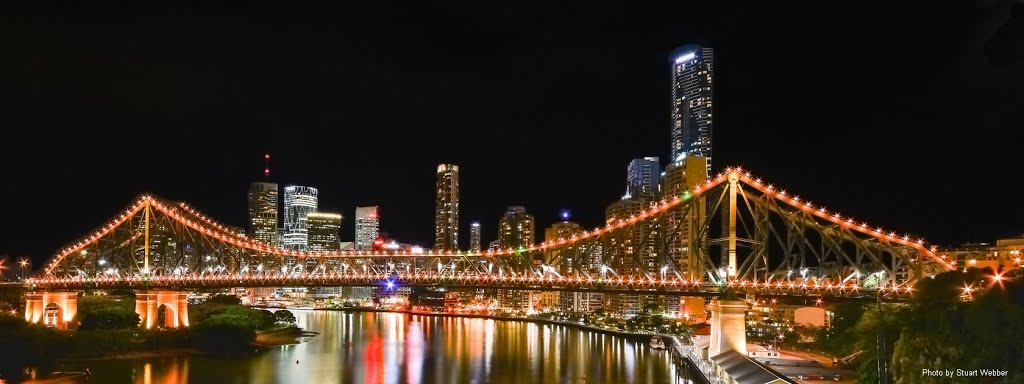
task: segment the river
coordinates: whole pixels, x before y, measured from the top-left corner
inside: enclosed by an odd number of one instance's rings
[[[63,364],[66,371],[90,369],[92,374],[86,383],[184,384],[189,383],[242,384],[297,383],[632,383],[678,383],[676,370],[667,351],[651,350],[647,345],[615,336],[581,330],[573,327],[513,321],[391,313],[294,310],[299,327],[321,333],[298,344],[274,347],[243,357],[217,357],[202,355],[156,358],[103,360]]]

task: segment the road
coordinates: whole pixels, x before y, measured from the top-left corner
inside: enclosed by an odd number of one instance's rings
[[[821,375],[826,382],[835,382],[833,377],[837,370],[832,367],[832,361],[830,357],[813,353],[780,349],[779,356],[774,358],[757,357],[758,361],[768,364],[775,370],[799,383],[823,383],[823,380],[815,379],[809,379],[799,380],[799,376]],[[843,368],[838,370],[840,377],[839,383],[856,383],[856,372],[849,369]]]

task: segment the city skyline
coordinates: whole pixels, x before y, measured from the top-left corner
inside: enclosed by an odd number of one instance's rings
[[[856,6],[847,12],[883,22],[885,28],[871,28],[834,15],[811,21],[784,15],[789,31],[766,28],[776,22],[746,15],[722,32],[712,28],[729,15],[718,5],[697,5],[707,19],[663,16],[625,35],[574,33],[549,46],[505,21],[511,38],[487,30],[472,38],[447,29],[419,37],[399,28],[391,35],[411,38],[407,51],[384,52],[372,48],[353,61],[321,39],[302,40],[333,20],[317,20],[271,42],[242,35],[245,42],[231,55],[212,49],[229,38],[206,24],[143,22],[154,27],[125,35],[105,24],[84,22],[79,26],[110,44],[96,54],[115,65],[95,67],[88,57],[38,42],[50,38],[60,46],[77,46],[80,34],[19,24],[11,35],[23,38],[3,52],[10,57],[47,57],[56,67],[4,66],[1,76],[8,81],[2,113],[11,128],[1,163],[11,186],[30,186],[38,199],[62,203],[12,207],[4,226],[0,254],[32,258],[34,266],[145,192],[187,202],[230,225],[248,227],[245,194],[250,183],[264,180],[264,152],[274,155],[269,180],[280,185],[314,185],[322,190],[321,210],[350,213],[355,206],[378,205],[387,213],[381,229],[404,242],[432,245],[434,167],[441,163],[460,164],[460,220],[484,222],[483,244],[496,237],[495,221],[509,205],[523,205],[536,216],[538,229],[557,221],[560,209],[572,209],[575,220],[589,228],[604,221],[603,207],[622,196],[622,165],[639,156],[670,156],[670,58],[677,47],[693,43],[715,48],[715,171],[735,164],[840,212],[945,245],[1020,235],[1024,206],[1012,197],[1022,181],[1009,177],[1007,187],[994,190],[968,187],[1004,179],[1003,170],[1020,162],[1008,137],[1021,116],[1012,106],[1014,85],[1023,83],[1012,63],[997,67],[982,46],[990,37],[938,45],[890,22],[915,15],[914,8],[898,6],[887,17]],[[192,72],[175,41],[184,41],[229,68],[251,68],[252,72]],[[116,52],[145,38],[148,46],[134,56],[142,68],[166,68],[173,76],[142,77],[120,70]],[[283,130],[331,130],[344,134],[344,141],[314,140],[295,150],[274,140]],[[391,40],[360,35],[355,24],[329,28],[324,34],[355,47],[375,46]],[[140,142],[164,143],[156,133],[172,128],[177,135],[142,161],[122,159],[125,148],[139,148]],[[323,54],[325,59],[302,68],[281,60],[264,61],[256,52],[275,52],[280,57]],[[262,27],[272,26],[279,16],[258,7],[239,15]],[[253,88],[255,76],[282,70],[300,78]],[[89,93],[62,93],[33,79],[60,78]],[[852,28],[865,34],[835,33],[806,37],[826,24]],[[219,131],[236,127],[273,132],[266,135],[240,135]],[[215,149],[212,157],[186,155],[191,144]],[[969,205],[963,210],[943,211],[940,205],[956,197]],[[225,79],[227,92],[205,88],[210,78]],[[933,186],[951,175],[958,190],[950,192]],[[313,83],[329,87],[297,93],[291,84]],[[160,13],[143,9],[133,16],[149,22]],[[342,222],[343,240],[353,233],[354,219]],[[17,201],[17,187],[2,191],[4,201]],[[1006,201],[1009,209],[990,210],[986,201]],[[979,101],[961,105],[962,94],[983,95]],[[970,66],[977,79],[948,71]],[[80,127],[53,138],[42,131]],[[415,21],[415,12],[394,14],[398,21]],[[575,13],[563,9],[548,16],[557,21]],[[399,135],[419,123],[430,129]],[[568,17],[570,25],[586,25],[585,18]],[[611,9],[596,9],[596,15],[611,15]],[[69,194],[67,185],[87,186]],[[464,46],[481,47],[469,55]],[[34,14],[30,9],[6,15]],[[389,113],[400,104],[405,113]],[[347,143],[383,143],[364,147]],[[960,110],[953,116],[935,111]],[[924,30],[942,30],[927,23]],[[445,41],[438,47],[424,41]]]
[[[0,2],[0,202],[6,203],[0,228],[0,381],[301,382],[648,383],[730,383],[1023,381],[1024,309],[1024,159],[1019,133],[1024,120],[1024,0],[932,2],[794,0],[782,2],[668,2],[657,7],[629,4],[382,2],[137,2],[127,6],[101,3]]]

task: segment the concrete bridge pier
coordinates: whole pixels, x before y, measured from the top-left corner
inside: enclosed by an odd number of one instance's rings
[[[42,323],[60,329],[77,328],[77,324],[72,322],[77,312],[77,292],[32,292],[26,294],[25,320],[30,323]]]
[[[153,328],[158,320],[158,311],[161,306],[165,306],[165,320],[164,327],[171,328],[185,327],[189,326],[187,296],[187,292],[169,291],[140,291],[136,293],[136,311],[140,317],[140,327],[148,329]]]
[[[744,355],[747,355],[745,331],[745,317],[746,303],[741,300],[722,300],[716,299],[711,301],[711,338],[707,357],[716,356],[723,352],[734,350]]]

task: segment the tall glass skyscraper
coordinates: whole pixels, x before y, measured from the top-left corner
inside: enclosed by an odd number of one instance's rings
[[[660,188],[660,166],[658,157],[645,157],[632,160],[627,167],[627,190],[626,194],[632,197],[653,197],[659,194]]]
[[[458,251],[459,197],[459,169],[457,165],[449,164],[442,164],[437,167],[436,181],[435,240],[434,249],[440,251]]]
[[[694,45],[686,45],[674,51],[672,56],[671,119],[672,126],[671,137],[671,163],[679,162],[686,156],[700,156],[707,159],[709,174],[712,162],[712,139],[713,49]]]
[[[379,236],[379,219],[377,206],[370,206],[366,207],[357,207],[355,219],[355,250],[368,250],[372,248],[373,241]]]
[[[308,246],[308,222],[307,213],[316,212],[318,203],[318,191],[315,187],[297,186],[291,185],[284,188],[284,235],[282,243],[285,248],[301,250],[306,250]]]
[[[473,222],[470,227],[470,251],[475,252],[481,252],[481,227],[479,222]]]
[[[249,223],[250,227],[249,236],[265,244],[274,246],[278,244],[277,240],[278,200],[278,186],[276,183],[264,182],[253,182],[248,192],[248,203]]]

